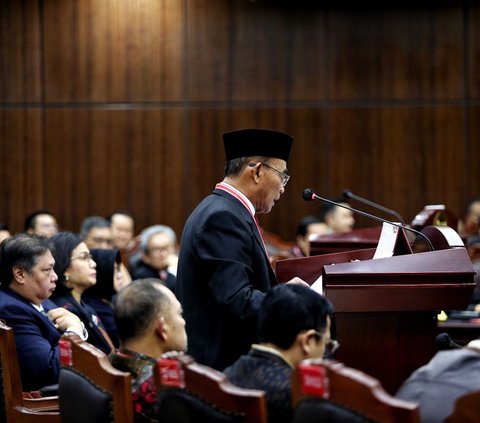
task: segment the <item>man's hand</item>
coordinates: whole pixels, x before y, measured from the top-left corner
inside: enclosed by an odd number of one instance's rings
[[[58,330],[63,333],[69,328],[79,332],[79,334],[83,333],[83,325],[79,317],[74,314],[66,309],[59,307],[48,311],[47,315],[50,319]]]

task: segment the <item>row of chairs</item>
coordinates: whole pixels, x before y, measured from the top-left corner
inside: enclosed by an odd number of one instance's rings
[[[133,412],[131,390],[131,374],[114,369],[103,352],[76,337],[62,338],[62,368],[59,383],[59,397],[39,397],[34,393],[22,393],[18,362],[12,329],[0,322],[0,358],[1,368],[0,421],[8,423],[94,423],[98,422],[133,423]],[[420,423],[419,410],[416,404],[396,399],[384,391],[378,380],[338,362],[319,360],[305,360],[292,374],[292,401],[295,411],[294,423],[314,423],[318,422],[347,423],[383,422],[388,423]],[[266,397],[263,391],[238,388],[230,383],[222,373],[195,362],[190,356],[181,356],[159,362],[157,385],[160,390],[159,422],[191,423],[196,421],[262,423],[267,423]],[[459,399],[455,410],[447,423],[466,423],[478,421],[480,398],[480,392],[475,392]]]

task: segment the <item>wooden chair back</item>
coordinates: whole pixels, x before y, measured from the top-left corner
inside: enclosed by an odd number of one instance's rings
[[[454,409],[451,415],[446,419],[446,423],[477,423],[480,418],[480,391],[474,391],[459,397],[455,403]]]
[[[60,422],[60,417],[58,409],[58,397],[32,398],[26,398],[33,396],[22,392],[22,387],[20,375],[20,370],[13,330],[8,326],[4,322],[0,321],[0,371],[1,375],[0,382],[0,421],[11,423],[56,423]]]
[[[190,356],[182,356],[175,359],[167,360],[159,360],[160,390],[166,394],[170,388],[183,390],[185,403],[189,402],[187,398],[193,398],[201,400],[207,408],[203,407],[208,414],[208,408],[232,417],[232,421],[239,421],[247,423],[267,423],[267,409],[265,392],[257,390],[240,388],[230,383],[224,374],[207,366],[196,363]],[[185,418],[176,422],[185,422],[196,421],[193,414],[185,413]],[[212,415],[208,421],[222,421],[223,417],[218,420]],[[159,408],[162,413],[162,407],[163,401]],[[185,407],[190,406],[186,403]]]
[[[132,423],[134,419],[133,406],[131,390],[131,377],[130,373],[119,371],[111,365],[106,354],[94,346],[75,337],[71,338],[63,336],[61,342],[62,368],[60,372],[59,387],[59,400],[62,423],[88,423],[96,421],[120,423]]]
[[[386,392],[378,380],[358,370],[344,366],[342,363],[326,360],[317,359],[303,361],[294,371],[292,375],[292,403],[295,410],[303,400],[314,398],[336,405],[341,409],[345,409],[357,413],[360,417],[360,421],[373,421],[383,423],[420,423],[418,404],[397,399]],[[351,421],[349,420],[337,420],[341,421]]]

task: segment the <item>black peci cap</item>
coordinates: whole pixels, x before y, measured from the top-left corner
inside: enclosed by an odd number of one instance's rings
[[[293,140],[291,136],[285,133],[268,129],[243,129],[224,133],[223,137],[226,156],[226,160],[229,161],[238,158],[252,156],[263,156],[273,158],[277,158],[288,161],[289,156]]]

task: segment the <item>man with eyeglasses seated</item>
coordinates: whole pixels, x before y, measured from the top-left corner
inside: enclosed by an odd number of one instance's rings
[[[291,136],[282,132],[266,129],[243,129],[225,133],[223,137],[226,159],[224,180],[216,185],[215,190],[198,205],[186,222],[181,240],[175,292],[183,306],[189,342],[189,353],[196,361],[216,369],[222,370],[248,351],[252,343],[256,341],[256,321],[259,308],[266,292],[278,284],[256,218],[257,214],[270,212],[274,205],[280,198],[290,177],[287,170],[287,162],[293,141]],[[298,277],[288,283],[307,284]]]
[[[338,347],[338,343],[330,338],[330,316],[333,316],[333,308],[329,301],[311,289],[298,285],[281,285],[275,287],[267,293],[260,309],[258,326],[259,344],[253,344],[248,354],[243,356],[224,371],[230,382],[242,388],[258,389],[266,392],[269,422],[274,423],[292,422],[293,418],[293,411],[291,403],[291,384],[290,380],[292,371],[302,360],[309,358],[323,358],[326,352],[331,353]]]
[[[54,269],[55,261],[52,254],[52,243],[42,236],[32,234],[20,233],[4,240],[0,246],[0,318],[13,329],[20,368],[23,392],[38,390],[44,386],[58,383],[60,367],[60,356],[58,342],[63,333],[74,333],[86,340],[85,328],[79,318],[68,310],[57,306],[48,299],[56,287],[57,275]]]

